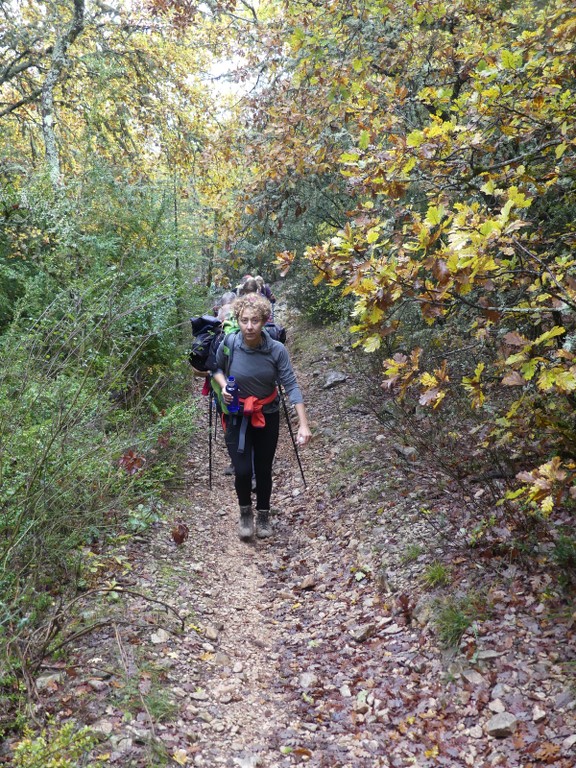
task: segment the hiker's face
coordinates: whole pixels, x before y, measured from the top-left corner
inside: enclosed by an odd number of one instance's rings
[[[240,329],[244,338],[248,343],[253,342],[259,342],[262,330],[265,323],[254,309],[247,308],[242,312],[238,318]]]

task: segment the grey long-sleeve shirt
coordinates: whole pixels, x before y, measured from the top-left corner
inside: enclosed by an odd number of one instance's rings
[[[226,372],[226,356],[224,350],[225,339],[220,345],[216,354],[217,369],[226,376],[233,376],[238,384],[240,397],[254,396],[261,399],[270,395],[278,382],[282,385],[292,404],[303,403],[303,398],[294,373],[286,347],[280,342],[273,340],[267,332],[262,330],[262,344],[256,348],[246,346],[240,332],[229,336],[229,345],[232,349],[232,364]],[[278,397],[274,402],[264,406],[263,411],[270,413],[279,410]]]

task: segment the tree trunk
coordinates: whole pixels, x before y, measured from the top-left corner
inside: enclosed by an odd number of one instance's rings
[[[66,55],[70,46],[83,30],[84,24],[85,0],[73,0],[74,6],[74,12],[73,17],[66,31],[56,39],[53,50],[51,66],[42,88],[41,97],[41,107],[42,127],[45,149],[45,154],[51,181],[54,187],[60,186],[61,180],[60,162],[56,138],[55,127],[54,90],[67,63]]]

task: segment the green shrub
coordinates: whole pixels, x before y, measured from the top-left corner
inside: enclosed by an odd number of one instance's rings
[[[76,724],[69,722],[58,728],[54,727],[45,730],[37,737],[28,735],[18,743],[14,751],[14,768],[78,768],[95,764],[87,762],[87,757],[95,742],[95,737],[89,728],[77,728]]]
[[[576,541],[573,537],[566,535],[562,535],[555,541],[552,553],[552,558],[560,570],[560,581],[565,584],[573,582],[576,578]]]
[[[80,552],[86,545],[126,530],[141,530],[159,515],[166,488],[182,470],[184,450],[198,424],[185,358],[188,324],[181,301],[186,286],[176,267],[175,254],[189,277],[194,257],[183,254],[185,243],[175,235],[172,214],[161,189],[118,181],[110,169],[97,169],[59,195],[35,178],[29,182],[19,219],[0,242],[0,253],[35,264],[11,295],[13,302],[7,310],[13,321],[0,334],[0,578],[0,663],[15,671],[14,655],[8,660],[8,646],[25,646],[32,669],[45,650],[31,640],[46,636],[34,630],[74,591],[83,574]],[[138,461],[124,461],[131,451]]]
[[[327,285],[326,283],[314,284],[314,271],[308,262],[298,262],[297,268],[290,272],[287,291],[290,305],[295,307],[308,319],[316,324],[325,325],[335,322],[349,319],[352,303],[350,298],[342,295],[341,287]]]

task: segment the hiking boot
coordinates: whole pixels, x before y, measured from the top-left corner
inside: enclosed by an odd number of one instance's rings
[[[233,464],[230,464],[224,471],[224,475],[226,476],[230,476],[234,475],[234,471],[235,472]]]
[[[269,510],[257,510],[256,532],[257,538],[267,538],[272,536],[272,529],[269,517]]]
[[[239,535],[241,539],[248,539],[252,537],[254,532],[254,527],[252,507],[249,505],[244,506],[240,506],[240,512]]]

